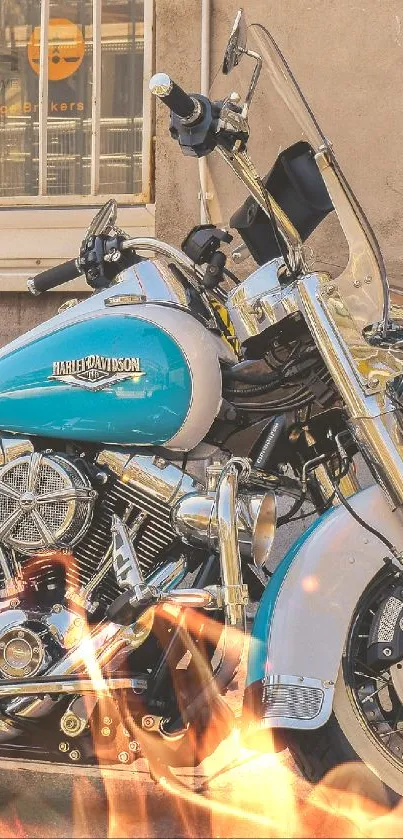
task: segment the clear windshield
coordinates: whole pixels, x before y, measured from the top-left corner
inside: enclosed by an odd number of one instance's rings
[[[378,245],[368,222],[338,166],[327,140],[274,39],[262,24],[252,24],[248,29],[248,50],[261,57],[263,64],[261,74],[248,116],[250,131],[248,151],[262,179],[269,173],[280,153],[302,140],[311,146],[322,177],[337,214],[339,224],[335,225],[336,219],[334,212],[304,245],[306,263],[311,267],[322,267],[339,278],[350,311],[361,329],[371,323],[383,320],[388,308],[388,295],[385,271]],[[229,226],[231,215],[246,199],[248,191],[240,181],[234,189],[234,180],[225,163],[213,154],[209,159],[214,198],[212,204],[213,220]],[[211,89],[211,99],[224,99],[234,92],[239,93],[241,104],[245,99],[255,63],[252,57],[245,55],[229,76],[217,74]],[[320,74],[322,68],[318,67],[312,70]],[[364,281],[371,276],[371,284]],[[345,237],[341,235],[340,225]]]

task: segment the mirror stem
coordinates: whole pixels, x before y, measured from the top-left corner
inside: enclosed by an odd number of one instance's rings
[[[242,53],[254,59],[256,63],[251,80],[248,92],[245,98],[245,101],[242,112],[242,117],[246,118],[248,114],[250,105],[252,101],[258,82],[262,70],[263,62],[262,57],[257,53],[256,53],[247,49],[241,51]]]

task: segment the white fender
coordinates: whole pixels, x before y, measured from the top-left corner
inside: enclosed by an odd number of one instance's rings
[[[383,543],[360,525],[344,507],[336,507],[316,521],[285,556],[272,578],[261,601],[252,632],[244,707],[246,712],[252,712],[258,727],[313,729],[321,727],[328,719],[332,709],[334,689],[347,633],[357,602],[371,580],[384,565],[384,558],[390,555]],[[361,517],[384,535],[399,551],[403,549],[403,522],[398,512],[391,510],[380,486],[372,486],[349,499],[350,504]]]

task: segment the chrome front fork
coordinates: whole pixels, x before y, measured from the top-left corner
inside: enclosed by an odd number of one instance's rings
[[[395,410],[383,392],[375,387],[373,393],[364,386],[355,366],[353,357],[341,336],[334,327],[322,299],[319,277],[313,273],[298,284],[299,305],[307,324],[349,414],[349,426],[362,454],[375,478],[386,494],[393,508],[401,508],[403,504],[403,445]]]

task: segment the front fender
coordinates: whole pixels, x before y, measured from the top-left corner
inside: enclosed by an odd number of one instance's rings
[[[260,604],[252,630],[244,704],[244,721],[247,728],[285,728],[314,729],[323,726],[331,714],[335,684],[346,637],[356,604],[371,580],[383,566],[388,551],[382,542],[362,527],[343,506],[333,509],[317,520],[292,547],[281,562],[267,587]],[[348,500],[360,516],[389,539],[400,551],[403,547],[403,523],[398,512],[391,510],[380,486],[371,486]]]

